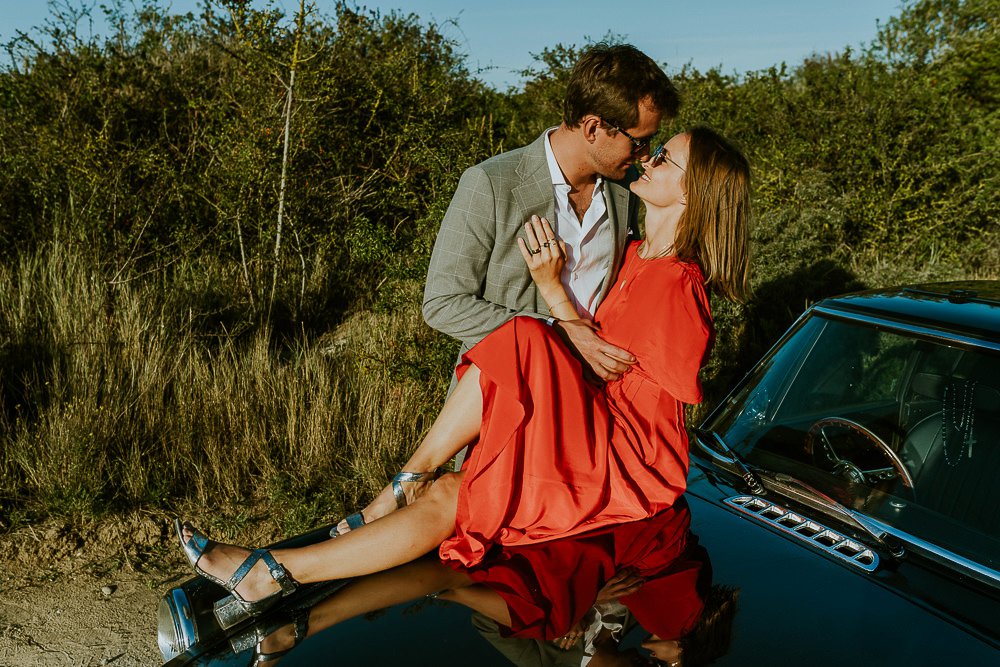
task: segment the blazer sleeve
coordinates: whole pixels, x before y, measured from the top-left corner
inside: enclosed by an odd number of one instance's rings
[[[483,296],[491,258],[497,238],[497,193],[489,175],[477,164],[463,173],[455,194],[444,216],[430,259],[422,307],[423,317],[429,326],[462,341],[465,347],[469,348],[521,311],[486,300]]]

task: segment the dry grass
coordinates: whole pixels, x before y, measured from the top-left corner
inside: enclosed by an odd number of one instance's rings
[[[358,314],[318,341],[301,336],[282,342],[268,326],[246,327],[243,334],[207,333],[184,290],[151,282],[110,285],[94,262],[57,244],[10,267],[0,267],[0,355],[3,369],[0,408],[0,507],[15,524],[18,512],[97,514],[140,507],[265,507],[281,513],[288,530],[300,529],[357,505],[378,490],[419,439],[443,399],[444,376],[430,382],[408,375],[399,360],[415,356],[414,346],[429,335],[415,307],[398,314]]]

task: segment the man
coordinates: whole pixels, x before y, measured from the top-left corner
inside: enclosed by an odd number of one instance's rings
[[[590,320],[615,278],[629,234],[635,235],[638,200],[628,189],[625,180],[635,160],[644,159],[663,118],[675,117],[680,102],[675,88],[656,63],[632,46],[597,45],[587,50],[574,67],[565,95],[562,125],[547,131],[530,145],[494,157],[465,171],[443,220],[430,261],[423,303],[423,316],[430,326],[462,341],[462,354],[492,331],[518,314],[544,318],[550,313],[538,294],[516,243],[531,215],[549,219],[556,234],[567,244],[567,262],[561,278],[582,319],[558,322],[548,318],[596,376],[606,381],[618,378],[635,360],[628,352],[602,340]]]

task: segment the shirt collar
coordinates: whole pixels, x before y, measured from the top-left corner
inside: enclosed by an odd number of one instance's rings
[[[551,145],[550,136],[558,127],[553,127],[546,130],[544,145],[547,163],[550,174],[551,181],[554,186],[564,186],[568,189],[569,185],[554,155]],[[602,176],[597,176],[595,184],[595,193],[601,191],[603,180]]]

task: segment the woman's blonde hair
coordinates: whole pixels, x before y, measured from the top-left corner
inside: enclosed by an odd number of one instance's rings
[[[712,129],[704,126],[697,126],[689,131],[689,153],[686,171],[686,206],[678,225],[675,242],[675,252],[678,258],[695,262],[702,268],[708,286],[732,301],[743,302],[749,294],[749,256],[750,168],[745,156],[731,143]]]

